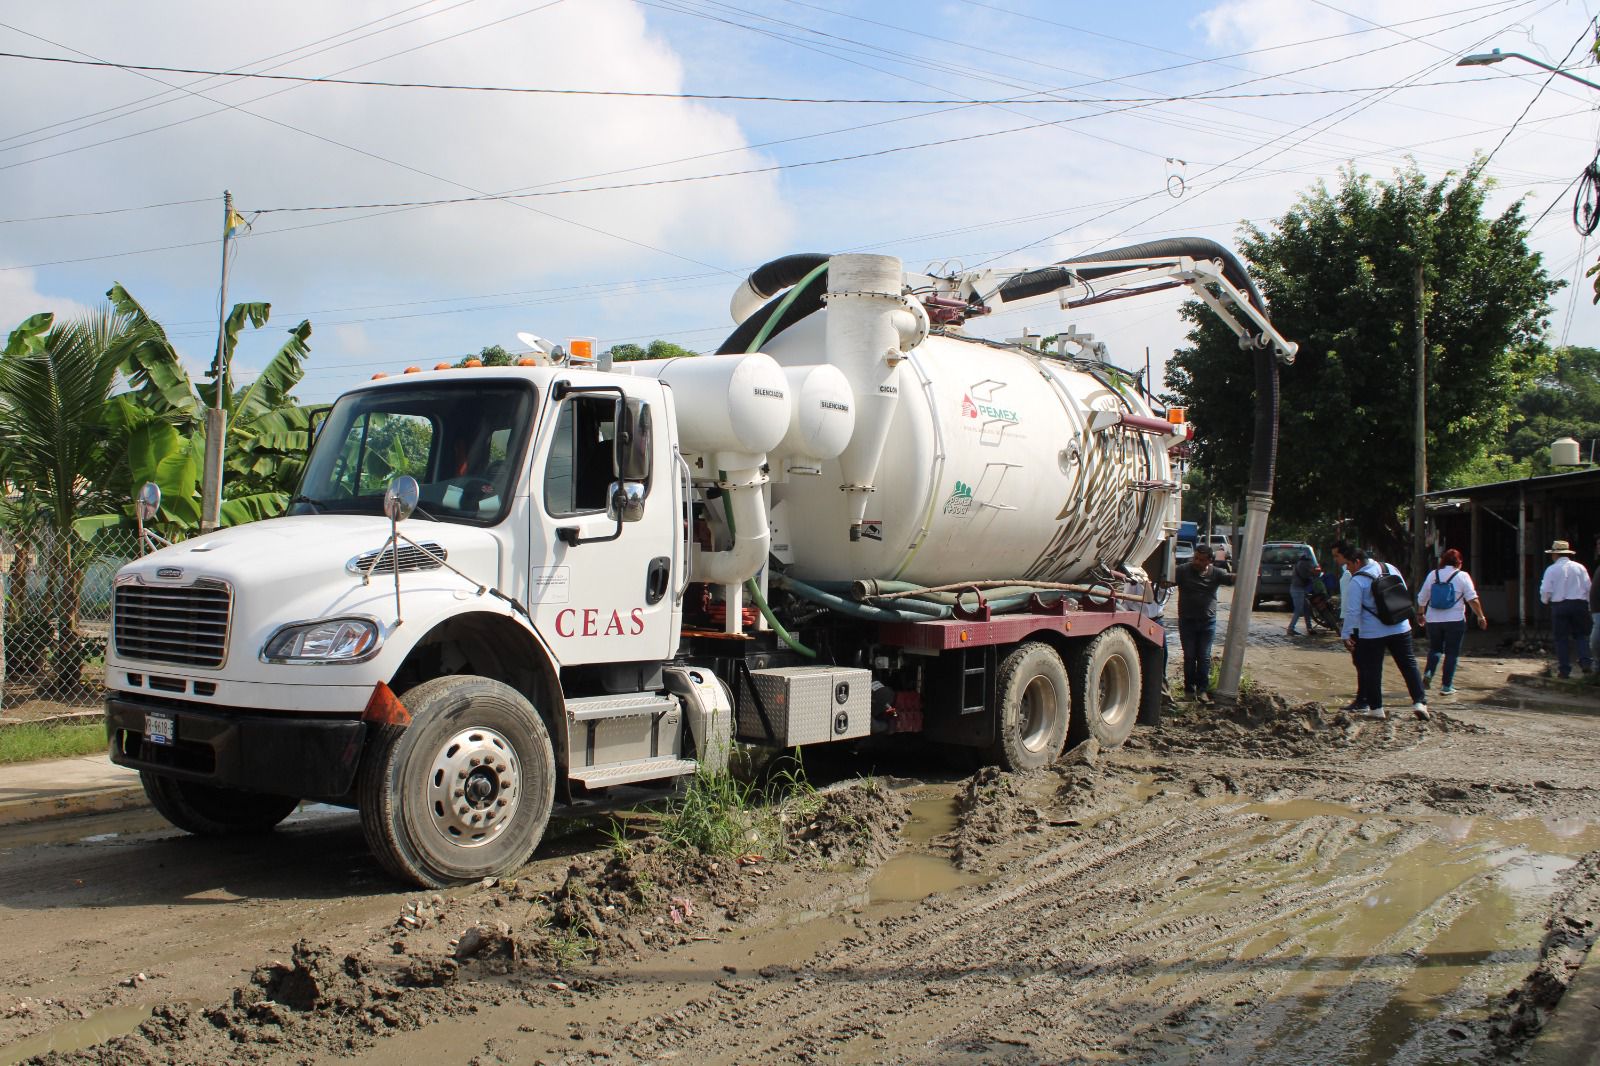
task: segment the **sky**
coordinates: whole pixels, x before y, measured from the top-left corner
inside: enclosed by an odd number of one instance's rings
[[[0,324],[5,332],[36,311],[83,314],[119,281],[166,327],[193,370],[207,366],[215,346],[225,189],[249,226],[232,244],[228,301],[269,300],[272,320],[240,341],[235,380],[256,374],[302,318],[314,327],[301,400],[322,403],[380,373],[457,358],[493,344],[523,351],[517,333],[715,349],[732,327],[727,300],[750,269],[792,251],[897,254],[908,267],[1029,269],[1061,258],[1164,236],[1199,235],[1234,246],[1242,222],[1268,226],[1318,181],[1336,183],[1343,166],[1384,179],[1411,161],[1436,179],[1488,153],[1494,214],[1522,198],[1545,269],[1570,283],[1554,300],[1549,342],[1600,346],[1600,315],[1583,271],[1600,256],[1600,238],[1583,239],[1571,222],[1575,182],[1596,154],[1600,92],[1513,58],[1492,66],[1456,67],[1458,57],[1499,47],[1600,80],[1589,50],[1598,0],[1240,0],[1093,4],[1056,0],[637,0],[278,0],[272,4],[179,0],[122,4],[0,1]],[[996,339],[1076,327],[1108,343],[1113,363],[1160,366],[1185,334],[1176,291],[1066,312],[1047,299],[999,310],[972,328]],[[245,74],[553,90],[543,93],[456,91],[241,78]],[[129,69],[135,66],[225,72],[222,76]]]

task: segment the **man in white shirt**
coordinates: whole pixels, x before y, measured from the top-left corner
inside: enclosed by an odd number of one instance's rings
[[[1589,607],[1591,579],[1587,570],[1575,561],[1573,552],[1566,540],[1556,540],[1546,554],[1554,558],[1544,574],[1540,588],[1540,600],[1550,607],[1559,678],[1568,678],[1571,672],[1571,652],[1575,647],[1583,674],[1590,674],[1594,668],[1588,636],[1591,623]]]

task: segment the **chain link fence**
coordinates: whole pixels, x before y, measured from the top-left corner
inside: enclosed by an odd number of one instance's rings
[[[103,667],[110,626],[114,578],[119,567],[140,555],[137,534],[133,529],[115,528],[101,531],[90,540],[46,530],[18,533],[0,530],[0,578],[5,592],[0,624],[0,716],[36,718],[101,706]]]

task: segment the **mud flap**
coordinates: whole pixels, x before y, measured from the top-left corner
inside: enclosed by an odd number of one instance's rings
[[[1156,644],[1142,638],[1138,643],[1141,669],[1141,694],[1138,721],[1139,725],[1154,727],[1159,726],[1165,694],[1167,657],[1165,644]]]

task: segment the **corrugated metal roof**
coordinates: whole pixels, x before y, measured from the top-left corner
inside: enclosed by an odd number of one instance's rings
[[[1425,498],[1460,497],[1469,497],[1501,494],[1509,490],[1544,491],[1578,487],[1592,483],[1600,486],[1600,466],[1572,472],[1548,475],[1433,491],[1425,494]]]

